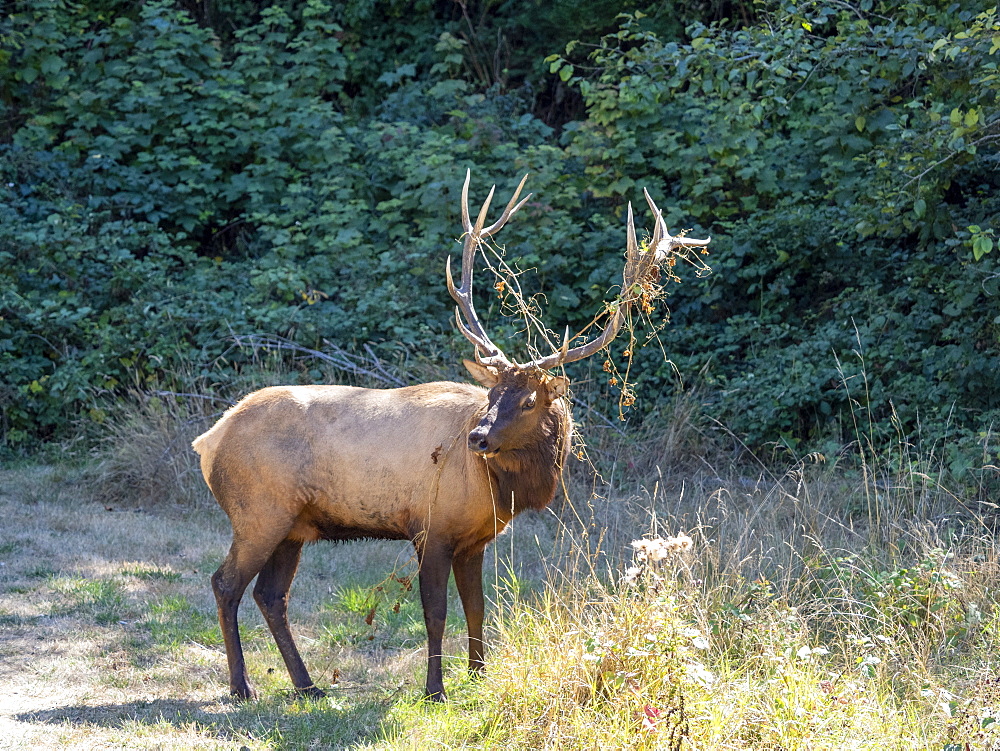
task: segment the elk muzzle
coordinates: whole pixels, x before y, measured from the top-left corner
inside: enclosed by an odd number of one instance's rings
[[[472,452],[488,458],[492,457],[496,452],[496,448],[491,444],[490,437],[490,425],[481,423],[469,433],[468,440],[468,447]]]

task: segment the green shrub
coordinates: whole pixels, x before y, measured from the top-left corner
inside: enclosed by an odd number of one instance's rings
[[[859,404],[879,429],[891,433],[897,417],[908,437],[934,441],[959,437],[965,457],[997,416],[999,384],[993,363],[1000,331],[992,300],[999,290],[989,227],[1000,217],[995,169],[990,166],[997,157],[996,9],[983,4],[868,3],[855,10],[807,3],[762,3],[766,23],[745,27],[693,24],[685,41],[662,39],[643,28],[639,14],[625,17],[619,31],[607,36],[582,62],[572,45],[566,57],[550,56],[552,71],[580,88],[589,117],[571,132],[570,151],[583,160],[595,195],[630,196],[643,183],[667,198],[665,218],[670,226],[701,225],[713,234],[713,277],[676,290],[668,350],[682,373],[702,372],[715,392],[714,416],[753,445],[783,438],[793,444],[833,433],[851,441],[852,410]],[[675,379],[671,370],[656,367],[657,351],[642,371],[648,393],[661,392]]]
[[[713,235],[713,276],[672,289],[669,326],[635,355],[629,374],[648,412],[695,385],[710,416],[751,448],[777,442],[796,451],[858,441],[858,429],[929,446],[955,471],[1000,460],[992,426],[1000,413],[996,352],[1000,201],[997,179],[997,10],[991,5],[867,0],[855,7],[793,2],[675,4],[676,15],[653,3],[600,3],[583,19],[565,4],[466,6],[228,0],[186,12],[173,0],[146,3],[21,1],[0,22],[0,442],[9,450],[71,435],[77,422],[103,421],[108,399],[132,388],[189,391],[254,368],[254,355],[233,345],[233,334],[280,335],[308,347],[374,348],[384,356],[452,351],[451,304],[442,286],[444,257],[457,249],[459,183],[471,167],[474,204],[496,180],[501,201],[525,171],[534,197],[500,240],[520,284],[553,329],[584,327],[612,294],[620,269],[626,203],[647,186],[672,228]],[[515,358],[530,346],[488,284],[478,284],[478,307]],[[564,55],[545,55],[542,29],[573,41]],[[290,377],[310,382],[322,375],[312,364],[299,361]],[[615,399],[617,390],[602,376],[594,387]],[[717,20],[727,7],[739,21]],[[638,331],[639,344],[660,324]]]

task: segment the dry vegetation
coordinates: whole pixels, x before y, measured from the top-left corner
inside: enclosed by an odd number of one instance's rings
[[[203,427],[207,402],[161,395],[143,401],[112,426],[114,450],[80,468],[34,465],[2,470],[0,505],[7,531],[0,544],[0,746],[111,748],[628,748],[990,748],[999,744],[1000,697],[995,679],[997,552],[981,488],[942,484],[932,462],[901,445],[856,457],[789,459],[780,472],[751,461],[724,461],[698,421],[697,403],[682,401],[654,427],[626,438],[592,420],[584,428],[599,481],[581,464],[569,471],[566,496],[548,514],[522,517],[492,546],[489,567],[491,650],[485,678],[475,683],[464,676],[464,625],[456,597],[450,601],[446,675],[451,701],[441,708],[419,701],[425,645],[419,601],[389,576],[413,572],[409,552],[401,543],[316,544],[307,550],[293,590],[292,618],[306,661],[330,696],[318,702],[294,699],[279,654],[249,598],[241,612],[250,669],[263,699],[239,706],[227,697],[226,666],[208,579],[228,547],[228,524],[204,491],[186,442]],[[692,536],[690,549],[667,551],[655,540],[682,531]]]

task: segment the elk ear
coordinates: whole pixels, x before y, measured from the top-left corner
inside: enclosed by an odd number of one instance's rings
[[[550,399],[555,399],[563,396],[567,393],[569,381],[567,377],[561,376],[549,378],[546,384]]]
[[[475,380],[487,388],[493,388],[499,381],[498,372],[494,367],[483,365],[464,358],[463,363]]]

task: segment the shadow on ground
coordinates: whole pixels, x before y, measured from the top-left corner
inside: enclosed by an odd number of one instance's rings
[[[70,705],[15,714],[12,718],[22,723],[101,728],[134,734],[137,724],[152,727],[166,724],[178,730],[190,731],[194,725],[202,737],[226,741],[264,741],[272,748],[331,747],[345,748],[355,744],[384,738],[387,730],[384,721],[389,710],[399,696],[355,697],[349,706],[342,705],[343,695],[334,694],[322,699],[310,700],[279,696],[245,704],[230,702],[157,699],[118,703]]]

